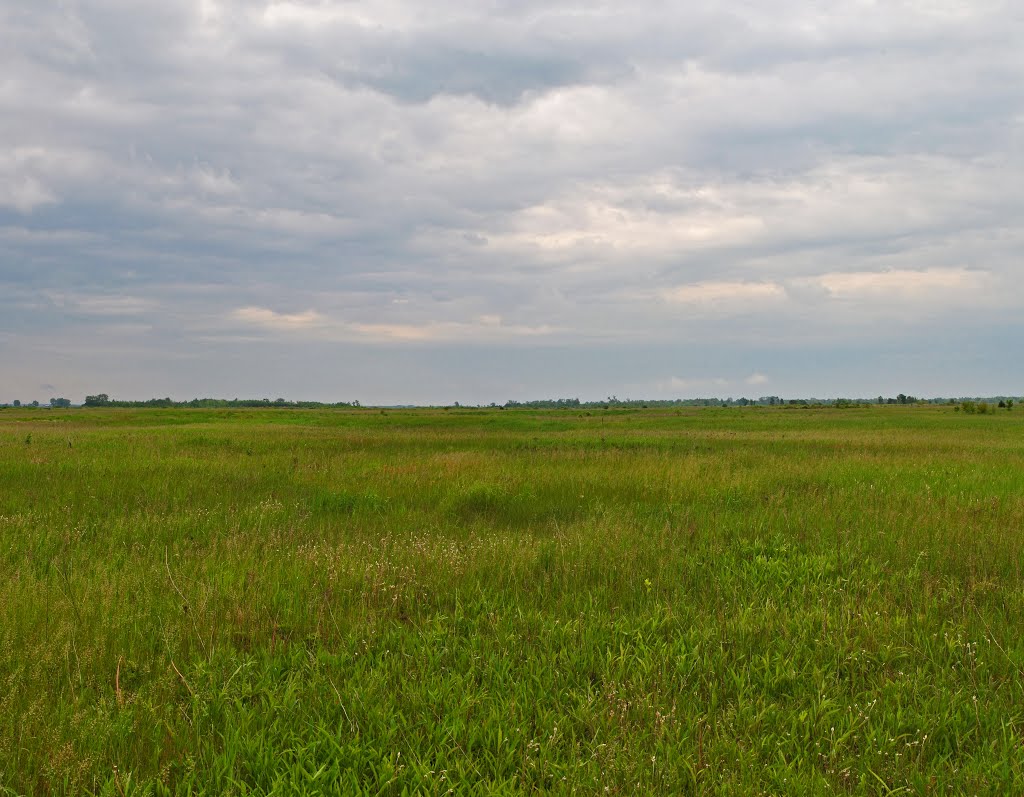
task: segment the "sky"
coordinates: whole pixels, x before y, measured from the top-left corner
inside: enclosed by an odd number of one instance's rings
[[[668,2],[317,0],[0,0],[0,402],[105,393],[117,398],[262,397],[389,404],[498,402],[553,397],[682,398],[704,396],[1014,395],[1024,393],[1024,9],[1019,1],[888,0]]]

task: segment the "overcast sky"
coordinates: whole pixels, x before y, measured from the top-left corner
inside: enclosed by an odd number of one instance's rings
[[[323,0],[0,0],[0,402],[106,392],[117,398],[233,396],[399,403],[582,397],[966,395],[1024,393],[1024,4],[981,0],[641,2]]]

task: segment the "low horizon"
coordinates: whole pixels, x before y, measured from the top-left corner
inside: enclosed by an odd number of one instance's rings
[[[431,403],[395,402],[388,404],[365,402],[357,398],[325,400],[292,398],[194,396],[185,399],[173,396],[132,398],[103,394],[91,394],[81,399],[70,399],[65,396],[54,396],[47,400],[35,399],[18,399],[0,400],[0,407],[32,409],[34,400],[41,407],[50,407],[53,400],[71,402],[62,407],[87,408],[127,404],[160,406],[160,402],[170,402],[177,406],[193,403],[213,402],[277,406],[318,405],[325,408],[342,407],[373,409],[500,408],[541,408],[545,405],[560,408],[606,406],[620,407],[650,404],[654,406],[722,404],[749,406],[779,406],[795,404],[847,402],[872,405],[902,405],[920,403],[932,404],[968,401],[991,401],[1024,399],[1024,394],[1008,392],[991,394],[965,393],[942,396],[918,396],[901,393],[894,396],[879,394],[875,396],[857,395],[736,395],[677,396],[668,398],[633,397],[612,395],[601,398],[583,398],[576,396],[510,399],[504,401],[466,402],[459,400]],[[102,401],[92,404],[90,400],[102,395]]]

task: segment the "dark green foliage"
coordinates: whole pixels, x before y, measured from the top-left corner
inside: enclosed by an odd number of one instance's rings
[[[320,490],[315,492],[311,500],[311,508],[316,512],[330,514],[351,514],[357,511],[365,511],[381,513],[387,511],[388,501],[373,492],[361,493],[352,493],[344,491],[330,491]]]

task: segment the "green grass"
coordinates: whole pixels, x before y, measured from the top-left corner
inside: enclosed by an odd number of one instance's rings
[[[970,417],[943,407],[881,407],[863,410],[429,411],[93,410],[0,412],[0,795],[5,794],[675,794],[1024,794],[1024,411]]]

